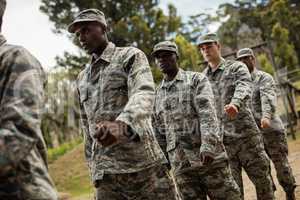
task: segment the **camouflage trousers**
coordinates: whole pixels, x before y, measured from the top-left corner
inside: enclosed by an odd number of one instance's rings
[[[264,149],[263,139],[261,135],[256,135],[248,138],[244,138],[230,143],[224,137],[224,143],[229,159],[231,170],[234,177],[241,190],[242,195],[242,199],[244,199],[244,193],[242,175],[242,169],[243,167],[248,176],[255,186],[256,190],[257,200],[272,200],[275,198],[274,195],[273,182],[270,173],[270,162],[268,157]]]
[[[278,180],[280,184],[286,192],[290,192],[293,191],[296,186],[296,182],[292,172],[292,170],[289,164],[288,159],[288,150],[287,139],[284,130],[281,131],[277,130],[274,130],[270,131],[262,131],[263,135],[265,148],[267,153],[269,157],[272,161],[275,167]]]
[[[96,188],[96,192],[95,199],[98,200],[151,200],[156,199],[171,200],[175,200],[175,189],[170,177],[168,177],[168,171],[166,167],[162,166],[155,166],[157,167],[152,167],[139,172],[126,174],[105,174],[102,180],[97,180],[99,187]]]
[[[26,176],[24,179],[24,177],[20,178],[16,173],[9,173],[11,174],[6,174],[5,177],[4,177],[0,175],[0,200],[58,200],[58,198],[55,190],[53,187],[52,182],[48,182],[47,179],[43,178],[36,174]],[[31,177],[34,176],[36,177]]]
[[[208,171],[199,170],[198,168],[194,168],[177,175],[175,175],[175,179],[177,186],[179,194],[181,200],[206,200],[208,195],[211,200],[240,200],[241,196],[239,188],[234,179],[231,173],[227,160],[216,167],[208,167]]]

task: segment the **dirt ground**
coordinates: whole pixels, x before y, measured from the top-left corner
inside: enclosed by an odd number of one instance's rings
[[[293,173],[296,178],[296,181],[297,185],[300,185],[300,139],[296,140],[298,141],[290,141],[289,144],[289,161],[293,170]],[[255,190],[254,186],[245,173],[243,175],[244,180],[245,192],[245,200],[256,200],[256,197]],[[273,166],[272,167],[272,174],[276,183],[277,191],[275,192],[276,198],[276,200],[285,200],[285,194],[282,188],[279,184],[276,177],[276,173]],[[298,186],[296,190],[296,194],[297,200],[300,200],[300,186]]]

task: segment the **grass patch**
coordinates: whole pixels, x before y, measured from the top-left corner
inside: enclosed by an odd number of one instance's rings
[[[48,161],[50,164],[54,162],[53,161],[57,160],[58,158],[66,153],[71,150],[75,148],[74,147],[78,146],[82,141],[82,138],[79,138],[67,143],[65,143],[56,148],[48,149]]]
[[[81,200],[86,199],[92,199],[90,198],[84,198],[87,197],[92,196],[94,192],[92,184],[90,180],[89,173],[86,162],[84,157],[83,144],[80,144],[59,158],[49,165],[49,170],[51,177],[52,177],[58,191],[62,193],[66,193],[70,195],[72,200],[76,197]]]

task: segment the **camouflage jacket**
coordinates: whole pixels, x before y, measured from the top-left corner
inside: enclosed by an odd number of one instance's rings
[[[95,60],[79,74],[77,81],[81,111],[81,116],[85,139],[85,155],[91,172],[91,176],[93,181],[102,179],[104,174],[115,174],[136,172],[152,166],[159,162],[167,162],[155,138],[151,123],[151,116],[154,98],[154,83],[149,64],[145,55],[143,52],[133,47],[115,47],[114,43],[109,43],[105,50],[99,58]],[[129,125],[135,134],[138,134],[140,141],[138,142],[133,141],[116,145],[111,147],[103,147],[93,139],[96,124],[103,120],[107,120],[111,121],[118,120],[122,121]]]
[[[265,72],[255,69],[251,74],[253,82],[252,104],[252,108],[255,120],[260,128],[260,120],[263,118],[267,118],[271,120],[271,127],[267,129],[262,129],[265,131],[277,130],[278,131],[284,131],[284,127],[281,120],[277,114],[276,113],[277,97],[275,81],[271,75]]]
[[[219,123],[217,119],[216,112],[214,105],[214,98],[210,83],[204,75],[196,72],[191,72],[180,69],[173,81],[167,81],[163,80],[157,89],[154,106],[153,122],[157,138],[162,148],[167,152],[172,167],[175,171],[175,173],[179,173],[183,170],[193,167],[199,167],[199,169],[205,170],[205,166],[203,166],[200,160],[200,153],[205,152],[216,158],[215,159],[215,164],[227,158],[219,133]]]
[[[45,79],[45,75],[40,64],[27,50],[22,47],[7,44],[5,39],[0,33],[0,129],[0,199],[7,199],[11,198],[16,199],[57,199],[55,191],[46,166],[47,160],[46,156],[47,150],[40,128],[41,124],[41,117],[43,102],[43,88]]]
[[[217,109],[217,113],[218,117],[221,122],[221,131],[224,135],[224,142],[229,142],[240,138],[244,138],[253,135],[259,134],[259,130],[254,119],[253,115],[251,111],[251,107],[250,103],[252,84],[251,80],[251,76],[249,72],[247,67],[242,63],[237,61],[233,61],[222,59],[222,60],[218,68],[213,72],[209,66],[205,69],[203,73],[207,76],[212,86],[215,98],[216,105]],[[235,119],[230,119],[224,110],[224,106],[230,103],[235,105],[239,108],[239,113]]]

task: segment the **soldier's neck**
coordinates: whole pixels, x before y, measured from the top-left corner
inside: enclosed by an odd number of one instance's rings
[[[175,69],[171,71],[166,74],[165,79],[167,81],[172,81],[176,76],[179,70],[177,67],[175,68],[173,68]]]
[[[101,45],[95,50],[94,54],[97,58],[100,57],[107,46],[108,45],[108,41],[107,41],[102,45]]]
[[[215,59],[209,62],[208,61],[210,68],[213,70],[211,71],[215,71],[219,66],[222,60],[222,59],[223,58],[219,57]]]

